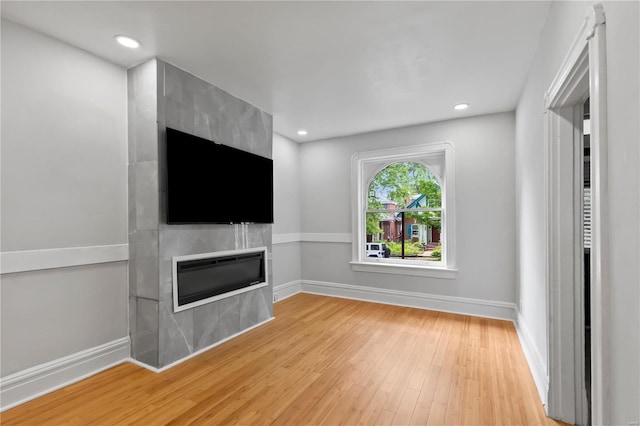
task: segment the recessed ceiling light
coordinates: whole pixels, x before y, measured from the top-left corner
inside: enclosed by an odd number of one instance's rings
[[[122,35],[118,35],[114,37],[118,43],[126,47],[134,49],[140,47],[140,42],[130,37]]]
[[[468,108],[469,106],[470,105],[466,103],[462,103],[454,106],[454,109],[459,110],[463,110]]]
[[[307,131],[305,130],[301,130],[297,131],[297,134],[301,136],[303,136],[307,135]]]

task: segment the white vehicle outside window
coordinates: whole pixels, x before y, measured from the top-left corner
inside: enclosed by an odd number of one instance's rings
[[[366,243],[366,257],[387,258],[390,256],[390,252],[385,243]]]

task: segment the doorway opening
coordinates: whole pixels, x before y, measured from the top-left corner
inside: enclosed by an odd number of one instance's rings
[[[607,331],[609,322],[608,263],[607,164],[605,19],[603,5],[596,4],[589,10],[575,41],[545,96],[546,151],[547,199],[546,211],[548,322],[548,373],[549,383],[546,408],[548,416],[572,424],[585,425],[609,423],[609,337]]]
[[[591,181],[590,171],[591,169],[590,158],[590,121],[589,98],[583,103],[582,148],[582,161],[583,167],[582,192],[583,196],[582,213],[582,226],[583,230],[582,237],[583,244],[582,246],[583,256],[582,271],[583,293],[582,301],[583,305],[583,313],[582,320],[584,347],[584,361],[583,365],[585,400],[586,406],[584,411],[586,416],[585,423],[587,426],[591,426],[591,304],[590,300],[591,284]]]

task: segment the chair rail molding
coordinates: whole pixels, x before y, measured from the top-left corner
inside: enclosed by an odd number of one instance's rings
[[[45,249],[38,250],[10,251],[0,253],[1,274],[15,273],[47,269],[61,268],[93,264],[126,261],[129,259],[129,244],[117,244],[115,245],[109,245]]]
[[[325,233],[297,233],[277,234],[273,234],[272,239],[272,244],[300,243],[305,242],[330,243],[352,243],[352,233]]]

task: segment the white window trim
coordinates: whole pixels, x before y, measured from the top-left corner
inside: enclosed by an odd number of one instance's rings
[[[454,146],[450,141],[441,141],[427,144],[354,153],[352,157],[352,257],[351,263],[353,271],[407,275],[452,279],[456,277],[456,271],[455,191]],[[366,234],[364,225],[368,177],[364,174],[373,167],[377,167],[379,172],[390,163],[403,161],[416,162],[423,158],[432,157],[444,153],[445,169],[441,184],[443,196],[442,202],[443,218],[444,251],[441,264],[437,266],[432,263],[428,264],[416,261],[392,261],[386,259],[366,258],[365,253]]]

